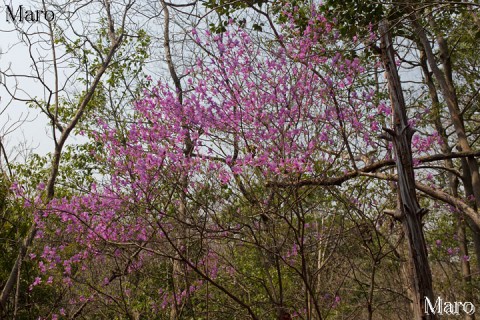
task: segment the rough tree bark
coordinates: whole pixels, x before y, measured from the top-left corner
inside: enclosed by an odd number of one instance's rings
[[[385,70],[393,112],[393,129],[385,129],[388,138],[393,142],[398,174],[398,191],[400,195],[401,205],[400,210],[401,214],[399,218],[403,226],[408,243],[411,274],[412,278],[413,308],[414,319],[437,319],[434,314],[425,313],[425,297],[434,302],[431,271],[429,265],[425,239],[423,232],[421,220],[426,211],[419,206],[416,195],[411,146],[411,141],[414,131],[409,125],[406,113],[406,108],[400,80],[395,62],[394,51],[387,21],[383,20],[380,25],[381,41],[381,57]]]

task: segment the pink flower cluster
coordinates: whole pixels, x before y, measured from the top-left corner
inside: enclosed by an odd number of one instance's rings
[[[313,12],[312,18],[304,31],[283,39],[280,45],[272,41],[268,51],[255,44],[246,31],[231,26],[221,36],[193,31],[193,37],[215,57],[199,57],[195,67],[185,72],[193,75],[184,79],[185,90],[180,101],[178,93],[167,84],[159,83],[148,91],[135,104],[135,115],[123,134],[100,120],[96,138],[104,145],[106,157],[98,160],[104,161],[110,171],[103,186],[92,185],[89,194],[52,201],[47,209],[37,213],[36,219],[43,237],[53,233],[60,242],[57,247],[46,246],[39,260],[40,272],[46,276],[55,271],[63,275],[66,287],[72,284],[72,279],[88,269],[92,261],[103,262],[120,258],[125,248],[152,247],[128,260],[127,272],[138,271],[155,251],[168,243],[167,236],[179,231],[174,229],[172,222],[178,213],[180,193],[192,196],[203,189],[207,181],[214,185],[236,188],[237,180],[262,182],[271,179],[286,179],[303,175],[327,174],[321,170],[334,164],[338,173],[351,169],[342,157],[332,156],[345,153],[345,135],[355,147],[354,151],[364,154],[373,144],[370,134],[380,131],[376,113],[389,113],[384,104],[377,107],[373,103],[374,90],[363,91],[356,90],[356,81],[364,71],[358,58],[346,59],[341,53],[329,54],[335,47],[336,38],[332,25],[320,14]],[[215,279],[220,272],[233,273],[233,269],[218,264],[218,257],[209,251],[195,263],[211,278]],[[200,288],[201,282],[174,294],[161,289],[162,307],[177,302]],[[207,228],[214,234],[220,229],[213,219],[207,219]],[[298,253],[298,246],[294,244],[284,258],[293,260]],[[97,285],[108,286],[110,282],[108,275],[103,275]],[[43,279],[39,276],[31,286],[40,284]],[[332,308],[341,302],[336,296]],[[222,208],[220,202],[212,207]],[[420,147],[426,143],[419,141]]]

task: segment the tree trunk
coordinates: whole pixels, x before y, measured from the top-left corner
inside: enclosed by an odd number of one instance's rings
[[[390,35],[388,31],[388,23],[384,20],[380,23],[381,43],[381,56],[385,69],[393,112],[394,129],[385,129],[393,143],[398,174],[398,190],[400,194],[401,205],[400,209],[402,213],[400,219],[408,242],[411,273],[413,278],[412,295],[414,319],[436,319],[435,313],[425,312],[425,299],[433,300],[432,278],[429,265],[425,239],[424,237],[421,219],[426,210],[420,208],[416,196],[415,183],[411,145],[411,141],[414,130],[409,126],[406,112],[406,108],[399,76],[396,67],[394,56],[394,52]]]
[[[424,77],[425,83],[428,87],[430,96],[432,101],[432,108],[435,127],[443,142],[441,146],[442,153],[449,154],[451,151],[449,144],[447,133],[441,121],[441,107],[436,88],[431,74],[428,68],[425,51],[421,49],[420,61]],[[468,243],[465,225],[465,220],[470,218],[464,213],[463,215],[456,215],[457,225],[457,232],[460,250],[462,257],[468,256]],[[464,297],[466,301],[473,302],[473,296],[471,280],[472,279],[470,262],[465,259],[461,260]],[[465,159],[461,159],[462,163],[463,175],[469,177],[463,179],[467,198],[471,187],[471,183],[468,164]],[[452,172],[447,172],[450,182],[450,191],[453,196],[459,198],[458,189],[459,180]],[[454,169],[454,165],[452,159],[447,159],[443,161],[446,168]],[[480,249],[480,241],[474,241],[477,259],[480,257],[478,253]],[[475,320],[475,315],[465,314],[465,320]],[[474,237],[477,236],[474,231]]]
[[[438,83],[447,106],[454,126],[458,141],[458,144],[462,151],[472,151],[468,141],[463,119],[458,103],[455,87],[453,83],[452,68],[451,64],[450,53],[447,42],[441,35],[437,35],[436,39],[440,52],[440,57],[444,71],[440,69],[436,62],[432,47],[428,39],[424,28],[420,25],[417,13],[413,8],[407,6],[406,8],[415,31],[425,51],[426,57],[429,65],[435,78]],[[480,176],[478,164],[474,156],[466,158],[470,172],[470,179],[473,187],[473,191],[477,207],[480,207]],[[430,24],[435,24],[431,17]]]

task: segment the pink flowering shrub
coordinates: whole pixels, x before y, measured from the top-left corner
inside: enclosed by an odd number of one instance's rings
[[[101,121],[96,137],[104,146],[106,157],[97,156],[111,171],[86,194],[52,201],[47,210],[37,211],[36,221],[41,229],[40,236],[56,239],[53,245],[46,246],[38,259],[40,274],[31,286],[52,282],[64,287],[72,297],[72,305],[62,307],[58,314],[71,312],[83,304],[128,304],[131,297],[143,297],[143,306],[129,306],[146,314],[166,312],[193,300],[211,295],[212,286],[220,294],[237,285],[236,280],[277,264],[279,270],[293,277],[305,262],[301,257],[315,253],[315,246],[323,241],[317,222],[305,226],[305,217],[294,210],[300,204],[294,199],[278,199],[264,186],[270,181],[294,181],[301,177],[319,177],[342,174],[353,169],[352,161],[360,161],[358,157],[376,149],[381,126],[378,116],[388,114],[390,109],[383,103],[373,104],[374,90],[358,91],[355,84],[365,71],[358,58],[346,59],[340,52],[334,53],[336,38],[333,25],[315,11],[305,31],[295,30],[279,44],[274,41],[260,47],[246,32],[231,25],[225,33],[214,35],[193,30],[193,37],[211,54],[198,57],[196,65],[186,71],[182,99],[166,82],[147,89],[143,97],[135,103],[135,115],[124,136]],[[341,305],[340,295],[335,294],[324,303],[327,310]],[[430,140],[415,139],[414,143],[420,152],[426,152]],[[173,260],[181,262],[181,271],[171,269]],[[304,305],[291,305],[297,314],[302,314]],[[252,247],[264,252],[263,257],[252,253]],[[280,224],[274,231],[269,223]],[[253,262],[246,262],[242,256],[250,257]],[[172,282],[172,277],[179,278],[179,284]],[[279,238],[273,244],[272,234]],[[300,229],[309,235],[300,236]],[[386,156],[379,150],[376,156]]]

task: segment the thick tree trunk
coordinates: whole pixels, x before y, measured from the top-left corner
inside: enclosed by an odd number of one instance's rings
[[[411,141],[414,130],[409,126],[406,111],[401,84],[396,67],[392,43],[388,28],[388,24],[385,20],[380,24],[381,42],[381,56],[385,69],[393,111],[394,129],[385,129],[393,142],[398,174],[398,188],[400,195],[402,213],[400,219],[408,242],[411,273],[413,286],[412,293],[414,319],[436,319],[436,314],[425,312],[425,299],[427,298],[431,301],[435,300],[433,296],[432,279],[428,259],[426,244],[423,232],[421,219],[426,210],[420,208],[416,196],[415,183],[411,145]]]

